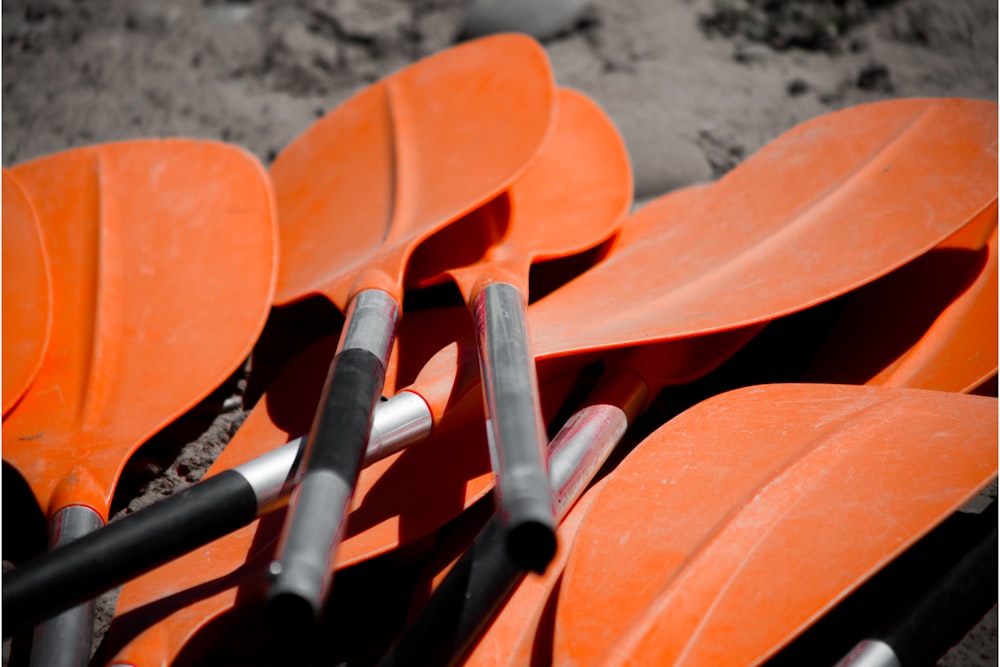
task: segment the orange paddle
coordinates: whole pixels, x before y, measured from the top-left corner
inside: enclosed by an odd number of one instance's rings
[[[971,391],[996,371],[996,338],[988,333],[996,328],[996,222],[987,218],[967,226],[926,255],[853,294],[849,306],[832,331],[812,368],[816,369],[806,377],[815,383],[831,376],[874,384],[951,391]],[[563,569],[555,562],[542,579],[527,579],[519,585],[469,653],[465,665],[523,664],[533,655],[551,656],[551,620]],[[951,272],[966,280],[965,289],[936,316],[924,335],[899,359],[893,358],[888,363],[867,349],[886,347],[885,338],[907,339],[909,330],[924,320],[935,303],[922,304],[930,290],[930,276],[938,284],[951,284]],[[949,273],[928,270],[942,260],[935,257],[958,249],[973,254]],[[573,435],[571,425],[554,440],[554,446]],[[591,453],[590,475],[604,458]],[[912,314],[908,317],[898,317],[901,308]],[[499,650],[500,646],[514,646],[515,650]],[[969,283],[969,272],[979,274]],[[906,373],[897,372],[904,365]]]
[[[147,438],[195,404],[233,372],[249,352],[266,318],[275,283],[276,233],[270,185],[260,164],[245,151],[218,143],[188,140],[150,140],[105,144],[58,153],[17,166],[12,171],[36,207],[50,259],[53,291],[52,333],[48,351],[34,383],[3,424],[3,458],[24,477],[49,521],[52,548],[104,525],[116,482],[127,457]],[[88,656],[91,616],[86,603],[48,623],[36,643],[37,651]],[[8,607],[5,596],[5,619],[16,619],[21,609]]]
[[[558,99],[559,113],[552,137],[528,173],[512,186],[505,200],[497,200],[486,213],[504,222],[502,235],[479,260],[442,272],[456,282],[473,313],[490,438],[491,456],[497,481],[496,498],[504,517],[506,541],[514,559],[535,570],[542,570],[555,552],[553,502],[545,465],[546,436],[539,403],[536,372],[526,320],[529,269],[533,262],[574,255],[600,243],[618,231],[631,202],[632,178],[625,146],[610,119],[595,104],[580,93],[562,89]],[[431,273],[426,267],[449,257],[455,240],[443,235],[429,240],[414,255],[411,269],[418,274]]]
[[[300,629],[318,617],[331,585],[333,560],[371,429],[372,413],[382,391],[386,362],[393,344],[405,269],[411,252],[424,239],[501,192],[525,170],[547,136],[554,109],[554,85],[545,50],[526,36],[502,35],[466,43],[424,59],[363,90],[314,125],[282,151],[271,168],[281,219],[281,264],[276,300],[281,305],[317,294],[327,297],[347,315],[343,333],[299,468],[301,479],[290,502],[290,511],[272,573],[267,616],[278,626]]]
[[[996,318],[996,225],[978,225],[991,230],[988,249],[982,247],[982,230],[970,225],[930,253],[852,295],[850,306],[830,335],[818,359],[826,374],[839,372],[870,384],[952,391],[963,389],[967,392],[979,386],[984,378],[996,370],[995,336],[991,339],[981,330],[988,329],[989,312]],[[518,586],[466,657],[465,665],[511,665],[551,656],[551,625],[565,558],[549,567],[543,578],[528,578]],[[925,295],[918,277],[926,275],[927,258],[944,250],[971,246],[989,253],[989,259],[974,282],[940,313],[923,337],[909,349],[905,358],[908,372],[904,375],[892,371],[901,365],[895,360],[883,370],[880,364],[858,363],[873,357],[864,353],[864,346],[872,338],[900,336],[900,321],[894,317],[894,306],[915,301],[912,295]],[[589,458],[590,465],[575,473],[589,480],[604,459],[599,453],[602,447],[595,447]],[[552,442],[559,449],[561,440],[572,441],[575,427],[583,421],[583,411]],[[560,527],[560,534],[576,530],[567,524],[581,510],[582,500]],[[858,335],[865,323],[862,313],[874,320],[866,338]],[[949,276],[933,273],[934,280],[948,282]],[[596,398],[590,401],[592,411],[602,400]],[[973,313],[968,319],[962,319],[964,313]],[[584,496],[592,499],[595,489]],[[609,442],[604,446],[610,450],[614,443]],[[581,517],[574,518],[578,526]],[[992,282],[993,296],[989,297]]]
[[[46,253],[35,211],[11,171],[3,169],[3,256],[2,260],[3,286],[2,410],[5,417],[31,383],[41,366],[51,329],[51,284]]]
[[[582,664],[713,664],[722,660],[756,665],[785,642],[789,630],[803,628],[838,602],[861,572],[873,573],[971,498],[997,474],[997,399],[924,390],[805,384],[750,387],[713,397],[668,422],[631,453],[606,482],[581,526],[564,573],[557,604],[553,662]],[[749,609],[755,622],[747,624]]]

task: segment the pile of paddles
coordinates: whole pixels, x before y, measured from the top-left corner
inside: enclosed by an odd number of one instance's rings
[[[38,665],[85,664],[90,658],[95,596],[123,584],[110,630],[93,662],[140,667],[207,661],[219,633],[301,654],[303,664],[681,665],[821,664],[810,651],[867,665],[939,655],[996,602],[996,513],[983,491],[997,476],[997,104],[962,99],[901,99],[858,106],[815,118],[787,131],[714,183],[670,193],[631,211],[633,186],[626,148],[609,118],[583,94],[556,86],[544,49],[526,36],[502,35],[472,41],[429,57],[369,86],[319,120],[280,153],[269,170],[240,148],[209,141],[154,139],[101,144],[41,157],[3,171],[3,461],[27,483],[49,523],[50,550],[3,573],[3,634]],[[105,526],[121,471],[140,445],[191,409],[243,365],[268,320],[319,294],[344,313],[341,332],[293,353],[200,483]],[[322,621],[362,603],[406,609],[347,657],[321,651],[323,633],[362,633]],[[409,586],[380,586],[374,579],[338,595],[338,581],[405,549],[416,576]],[[892,594],[851,602],[896,571]],[[264,665],[275,656],[252,648],[239,661]],[[825,622],[842,621],[819,642]]]

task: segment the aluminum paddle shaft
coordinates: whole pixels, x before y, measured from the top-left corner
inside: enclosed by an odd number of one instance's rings
[[[347,315],[347,324],[324,387],[318,412],[307,441],[302,464],[301,481],[291,496],[289,513],[270,572],[274,579],[268,595],[268,623],[274,629],[308,627],[319,618],[330,588],[336,549],[341,537],[372,427],[373,411],[383,389],[386,364],[393,345],[399,312],[398,303],[385,292],[372,289],[360,292],[352,299]]]
[[[499,282],[491,284],[480,290],[473,305],[488,424],[491,462],[496,476],[501,520],[508,550],[513,560],[525,567],[541,573],[556,551],[555,520],[552,493],[546,470],[546,436],[540,409],[536,371],[525,320],[526,307],[521,291],[511,284]]]
[[[149,507],[86,534],[21,565],[3,575],[3,633],[5,637],[65,611],[158,566],[220,538],[284,504],[292,484],[291,475],[306,437],[300,437],[255,459],[216,474]],[[432,419],[424,402],[413,393],[403,392],[377,406],[363,467],[399,451],[411,441],[428,437]],[[89,509],[75,506],[60,511],[60,520],[71,510],[85,518]],[[69,539],[67,528],[60,527],[62,537]]]
[[[998,545],[997,530],[996,526],[963,557],[939,578],[922,586],[920,594],[903,610],[878,629],[872,636],[860,643],[834,667],[907,667],[924,663],[927,659],[941,656],[963,636],[996,602]]]

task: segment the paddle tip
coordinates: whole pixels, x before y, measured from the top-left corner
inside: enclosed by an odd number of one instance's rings
[[[280,642],[297,641],[303,638],[319,626],[322,614],[322,579],[313,568],[303,566],[301,559],[288,559],[287,563],[277,559],[270,564],[271,585],[266,597],[263,616],[265,626],[272,637]]]
[[[539,574],[543,574],[555,555],[557,547],[557,540],[554,528],[551,523],[529,520],[517,524],[508,528],[506,540],[507,551],[512,562],[518,566],[532,571]]]
[[[283,642],[290,642],[295,643],[312,632],[318,625],[319,615],[313,605],[300,595],[292,592],[280,592],[268,597],[264,612],[264,621],[267,629],[271,636]]]

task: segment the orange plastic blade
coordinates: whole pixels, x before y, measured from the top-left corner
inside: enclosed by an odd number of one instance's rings
[[[449,275],[456,281],[466,300],[470,302],[477,286],[498,280],[512,282],[527,296],[528,274],[531,263],[577,254],[597,245],[619,231],[631,204],[633,190],[631,169],[625,144],[609,117],[591,100],[581,93],[563,88],[558,93],[558,111],[551,135],[528,170],[508,188],[506,200],[490,207],[502,211],[476,212],[469,215],[485,217],[485,226],[494,230],[494,237],[482,256],[458,265],[468,232],[462,220],[443,230],[420,245],[409,260],[411,274],[430,277],[415,282],[415,286],[434,284],[444,275]],[[491,220],[491,215],[504,219]]]
[[[3,458],[22,474],[48,517],[69,504],[89,506],[105,520],[115,483],[127,458],[143,441],[209,393],[245,359],[266,318],[275,283],[276,233],[272,196],[266,174],[259,162],[245,151],[219,143],[189,140],[141,140],[93,146],[51,155],[14,167],[13,172],[37,209],[52,269],[53,299],[52,335],[46,357],[33,385],[3,425]]]
[[[447,427],[482,414],[482,401],[479,366],[474,341],[470,340],[461,345],[453,344],[444,347],[428,361],[410,385],[400,389],[419,395],[427,404],[435,420],[435,428]],[[574,371],[602,357],[605,349],[598,348],[588,354],[561,355],[563,342],[546,336],[549,348],[540,349],[536,342],[535,329],[562,325],[552,314],[558,312],[560,303],[570,307],[577,302],[575,292],[570,293],[573,298],[563,301],[564,291],[571,287],[579,277],[528,307],[528,326],[532,332],[532,345],[538,367],[539,381],[544,383]],[[709,186],[697,186],[671,193],[658,200],[660,217],[634,216],[627,217],[613,247],[625,253],[631,244],[640,241],[644,221],[648,227],[650,221],[665,223],[689,207],[696,206]],[[681,360],[679,354],[675,357],[674,370],[691,369],[692,363]],[[585,314],[581,311],[573,314],[597,325],[591,314]],[[622,299],[628,302],[635,294],[635,290],[623,292]],[[676,351],[690,351],[692,347],[678,343]],[[548,318],[539,320],[535,312],[549,314]],[[599,267],[593,267],[590,272],[597,271]],[[628,241],[620,240],[627,235]]]
[[[710,194],[700,198],[696,189],[656,199],[628,218],[607,259],[531,306],[529,316],[533,347],[542,380],[548,366],[559,367],[561,358],[579,357],[580,363],[616,348],[676,340],[760,324],[834,298],[884,276],[935,247],[961,229],[995,217],[997,194],[997,104],[977,101],[909,99],[868,104],[815,118],[783,134],[711,187]],[[445,349],[410,388],[425,399],[437,419],[455,402],[456,388],[475,389],[475,383],[458,376],[455,349]]]
[[[3,306],[2,335],[2,411],[5,416],[26,391],[40,369],[49,338],[51,326],[51,285],[47,258],[35,210],[11,172],[4,168],[3,173],[2,260]]]
[[[256,599],[266,578],[262,570],[272,557],[285,512],[282,508],[211,544],[137,578],[123,587],[110,637],[119,662],[140,666],[169,663],[200,629],[244,599]],[[491,490],[492,480],[484,424],[479,417],[451,430],[433,434],[429,439],[363,469],[353,498],[346,536],[338,547],[337,568],[345,567],[379,555],[428,535]],[[312,407],[321,391],[327,366],[336,349],[336,339],[330,338],[307,349],[280,374],[206,475],[211,476],[253,459],[306,432],[312,420]],[[411,346],[407,341],[434,327],[433,337],[445,332],[457,337],[468,332],[471,324],[465,308],[408,313],[401,324],[400,345],[419,355],[419,348],[430,349],[424,342]],[[544,387],[546,415],[551,416],[569,392],[570,381]],[[177,604],[163,604],[177,594]]]
[[[998,297],[997,280],[997,232],[995,220],[987,244],[955,245],[937,249],[853,295],[848,307],[839,319],[806,375],[807,381],[864,383],[963,392],[970,392],[997,374]]]
[[[343,311],[354,292],[366,287],[382,289],[401,302],[403,273],[411,250],[422,240],[499,193],[524,171],[546,138],[555,111],[555,87],[547,57],[540,45],[524,35],[503,35],[467,42],[422,60],[363,90],[313,125],[280,153],[271,168],[281,214],[281,261],[276,303],[284,304],[312,294],[324,294]]]
[[[580,530],[565,571],[557,608],[554,647],[555,664],[757,664],[785,641],[790,630],[804,628],[845,596],[860,574],[872,574],[972,497],[997,474],[997,399],[922,390],[830,385],[768,385],[737,390],[709,399],[665,424],[629,455],[606,483]]]
[[[534,346],[542,358],[700,334],[767,321],[838,296],[890,272],[931,249],[980,215],[989,215],[997,196],[997,104],[953,99],[907,99],[868,104],[821,116],[786,132],[721,179],[701,205],[663,217],[659,200],[646,205],[625,228],[617,248],[607,260],[538,303],[532,322]]]

